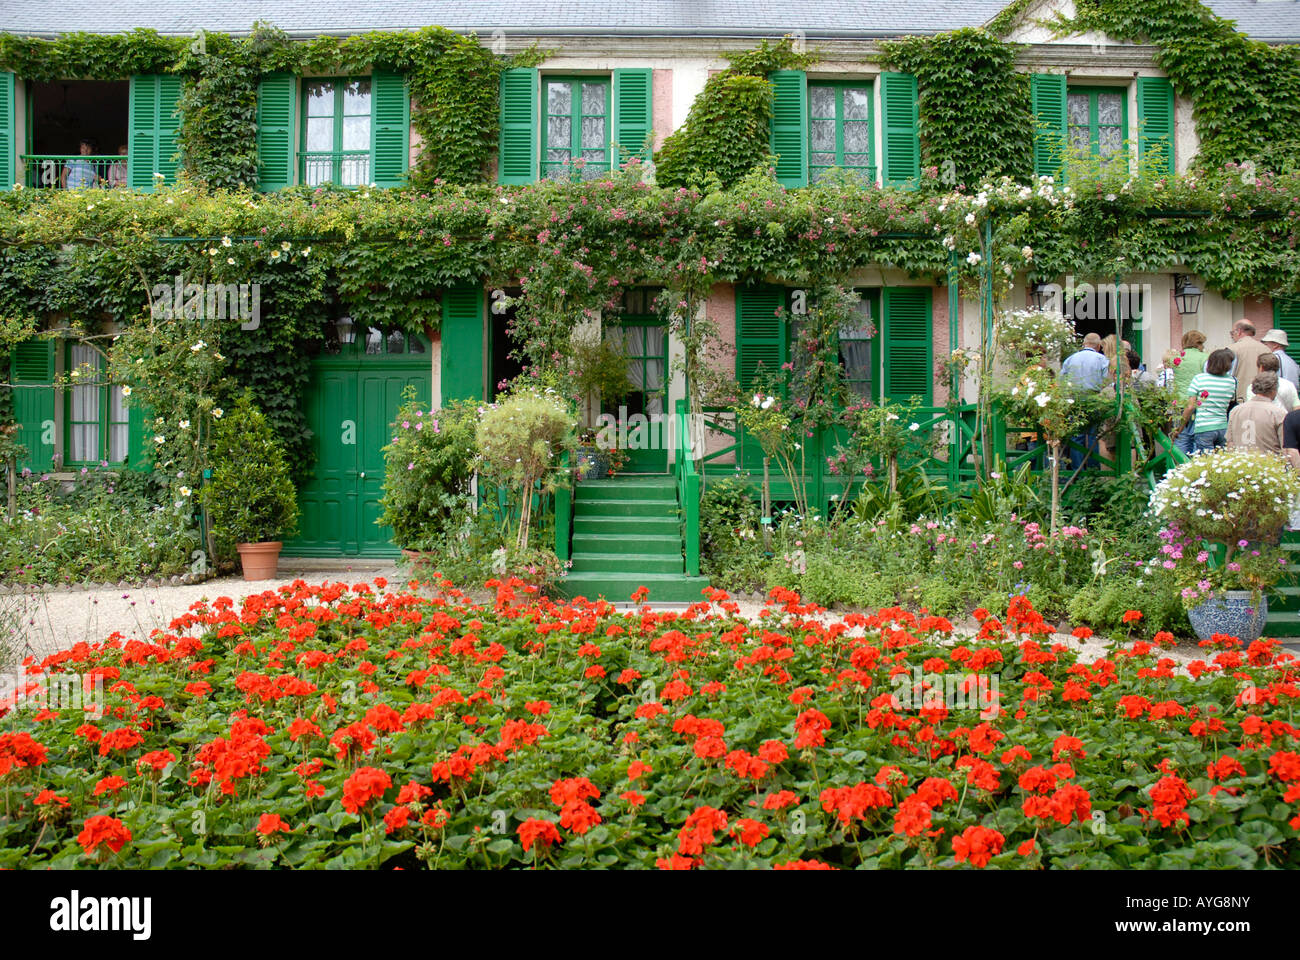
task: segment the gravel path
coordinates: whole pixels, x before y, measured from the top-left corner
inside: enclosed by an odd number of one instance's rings
[[[10,611],[20,623],[18,637],[8,642],[17,647],[21,658],[27,651],[39,657],[76,644],[103,640],[116,630],[126,638],[147,638],[155,628],[166,630],[171,620],[185,612],[195,601],[227,596],[238,602],[245,596],[259,593],[299,578],[315,583],[330,581],[362,582],[379,575],[398,583],[401,575],[394,561],[338,561],[283,558],[276,580],[248,582],[238,576],[224,577],[190,585],[79,590],[57,588],[33,589],[25,593],[0,596],[0,616]],[[0,663],[7,659],[0,650]]]
[[[237,601],[299,578],[315,583],[326,581],[354,583],[384,576],[392,583],[401,583],[408,575],[390,561],[298,560],[285,558],[276,580],[247,582],[238,577],[226,577],[190,585],[89,590],[33,589],[26,593],[0,596],[0,616],[12,611],[20,624],[16,638],[8,641],[21,656],[30,653],[40,657],[80,642],[101,641],[117,630],[126,638],[147,638],[154,629],[166,629],[171,620],[187,611],[193,602],[227,596]],[[1087,662],[1107,654],[1108,645],[1099,638],[1080,643],[1068,633],[1059,632],[1043,640],[1047,643],[1061,643],[1077,650]],[[1194,642],[1163,649],[1163,654],[1182,665],[1206,655]],[[739,600],[741,616],[758,620],[764,605],[752,600]],[[953,642],[968,640],[977,630],[974,620],[957,624]],[[1300,646],[1293,640],[1285,641],[1290,649],[1300,655]],[[825,621],[837,620],[842,611],[822,615]],[[0,648],[0,664],[8,659]]]

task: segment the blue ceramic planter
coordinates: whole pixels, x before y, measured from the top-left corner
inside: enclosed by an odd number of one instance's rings
[[[1262,594],[1255,600],[1252,591],[1223,591],[1187,611],[1189,620],[1198,637],[1203,640],[1210,639],[1213,634],[1219,633],[1237,637],[1245,643],[1251,643],[1263,634],[1268,612],[1267,597]]]
[[[583,479],[602,479],[608,476],[607,462],[603,453],[595,448],[581,448],[578,453],[578,464],[581,470]]]

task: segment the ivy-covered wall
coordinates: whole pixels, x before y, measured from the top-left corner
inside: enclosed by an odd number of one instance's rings
[[[535,63],[541,53],[532,49],[509,59],[495,56],[476,39],[433,26],[410,32],[372,32],[341,38],[324,36],[296,42],[274,26],[256,23],[246,38],[207,33],[202,39],[164,37],[148,29],[116,35],[69,34],[50,40],[0,33],[0,69],[37,82],[70,78],[108,80],[153,73],[175,73],[184,77],[178,138],[183,162],[192,177],[216,188],[257,182],[256,103],[258,80],[270,73],[351,75],[380,68],[408,75],[412,97],[411,124],[425,146],[409,180],[414,187],[430,187],[436,182],[469,183],[481,180],[496,149],[499,73],[506,66]]]
[[[1295,170],[1300,163],[1300,48],[1294,45],[1271,46],[1236,32],[1231,23],[1195,0],[1076,0],[1075,18],[1053,17],[1049,24],[1062,36],[1095,30],[1118,41],[1153,44],[1156,66],[1167,74],[1178,94],[1192,100],[1200,149],[1197,166],[1208,170],[1228,162],[1252,161],[1258,168],[1276,171]],[[1001,37],[1010,32],[1033,5],[1025,0],[1016,0],[989,27]]]

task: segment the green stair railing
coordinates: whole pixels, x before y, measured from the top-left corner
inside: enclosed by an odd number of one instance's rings
[[[573,495],[572,474],[569,451],[561,453],[560,466],[561,477],[555,491],[555,553],[561,562],[571,560],[571,547],[573,508]]]
[[[695,445],[690,432],[690,417],[685,399],[677,400],[674,425],[676,430],[674,457],[674,469],[678,501],[682,514],[686,575],[699,576],[700,569],[700,475],[697,470]]]
[[[957,403],[917,408],[914,413],[920,435],[942,437],[925,456],[900,464],[903,469],[919,467],[954,490],[963,491],[979,481],[977,461],[982,446],[978,426],[978,405],[973,403]],[[1089,469],[1099,475],[1117,477],[1137,470],[1152,487],[1167,471],[1187,459],[1163,430],[1150,431],[1150,444],[1146,443],[1131,395],[1116,406],[1114,449],[1107,455],[1088,450],[1072,438],[1063,445],[1062,452],[1067,457],[1072,450],[1087,454]],[[727,407],[704,407],[704,426],[715,442],[719,436],[724,441],[706,452],[701,450],[693,462],[701,475],[749,474],[751,482],[762,473],[761,459],[755,457],[756,444],[746,442],[745,432]],[[1014,424],[995,412],[991,418],[985,453],[990,463],[1001,461],[1011,471],[1028,462],[1034,473],[1047,471],[1047,446],[1036,426]],[[843,442],[843,428],[823,428],[807,441],[811,471],[807,478],[810,504],[829,512],[831,499],[852,497],[862,484],[829,472],[826,461],[834,452],[837,441]],[[779,501],[790,494],[785,478],[773,477],[771,483],[773,498]]]

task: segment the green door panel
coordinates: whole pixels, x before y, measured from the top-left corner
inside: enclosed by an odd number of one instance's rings
[[[380,369],[362,371],[359,378],[358,471],[357,493],[358,499],[359,553],[363,556],[395,555],[398,549],[391,543],[392,529],[376,523],[382,511],[381,502],[385,464],[382,449],[390,439],[389,430],[401,405],[402,392],[409,385],[416,389],[418,397],[427,404],[430,398],[431,378],[427,367],[421,371]]]
[[[299,490],[300,535],[284,545],[286,556],[374,557],[395,556],[399,551],[391,541],[391,529],[378,526],[385,468],[383,450],[402,400],[402,392],[409,384],[424,403],[430,402],[432,381],[431,358],[427,341],[421,340],[422,351],[407,353],[364,353],[366,338],[362,332],[353,351],[346,354],[322,355],[313,361],[310,383],[304,406],[307,422],[314,435],[316,462],[313,477]]]

